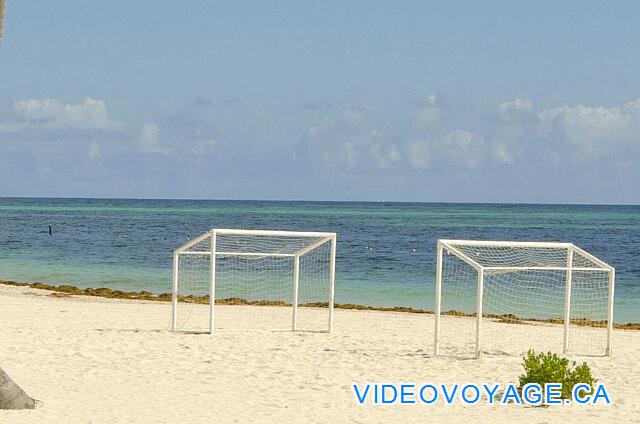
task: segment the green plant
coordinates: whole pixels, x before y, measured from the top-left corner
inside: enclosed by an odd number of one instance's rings
[[[548,383],[562,383],[562,399],[572,399],[572,390],[575,384],[583,383],[593,387],[597,381],[593,377],[589,366],[585,361],[580,365],[576,366],[576,362],[559,356],[550,352],[536,354],[535,350],[529,350],[524,360],[523,365],[525,373],[519,377],[519,383],[521,387],[530,383],[537,383],[544,389],[544,385]]]

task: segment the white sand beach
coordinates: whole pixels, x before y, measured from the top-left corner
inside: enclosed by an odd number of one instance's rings
[[[502,406],[422,405],[385,407],[356,405],[351,384],[384,382],[403,383],[516,383],[522,369],[519,355],[488,355],[480,360],[458,358],[458,353],[444,345],[443,356],[433,357],[433,315],[349,310],[336,310],[334,333],[251,330],[223,330],[211,335],[168,332],[170,309],[169,303],[117,300],[83,296],[58,297],[47,291],[0,285],[0,366],[32,396],[40,400],[39,408],[29,411],[0,411],[0,423],[209,423],[246,422],[285,423],[302,422],[355,423],[412,422],[585,423],[640,422],[640,331],[614,331],[614,357],[575,357],[589,362],[596,378],[606,384],[614,404],[609,407],[579,406],[538,408],[514,405]],[[534,346],[535,326],[491,323],[485,333],[502,331]],[[450,318],[446,323],[448,337],[463,337],[456,327],[467,328],[470,318]],[[243,307],[220,307],[220,314],[241,315]],[[205,305],[196,305],[197,313],[206,313]]]

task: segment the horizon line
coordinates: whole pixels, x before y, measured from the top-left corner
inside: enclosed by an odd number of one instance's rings
[[[498,201],[482,202],[448,201],[441,201],[437,200],[431,201],[389,200],[321,200],[299,199],[259,199],[237,198],[203,198],[155,197],[104,197],[80,196],[76,197],[54,196],[0,196],[0,199],[39,199],[72,200],[136,200],[140,201],[147,200],[170,201],[225,201],[248,202],[267,202],[314,203],[374,203],[397,204],[448,204],[471,205],[519,205],[562,206],[640,206],[640,203],[633,204],[619,203],[563,203],[541,202],[518,202]]]

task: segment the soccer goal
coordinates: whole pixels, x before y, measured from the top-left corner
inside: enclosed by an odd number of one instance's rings
[[[336,233],[222,229],[212,229],[175,250],[173,258],[173,282],[171,327],[173,331],[212,332],[217,328],[234,329],[283,329],[331,332],[333,323],[336,247]]]
[[[474,353],[477,358],[483,353],[494,354],[521,354],[531,348],[543,351],[561,351],[565,353],[611,355],[615,269],[572,243],[450,240],[438,240],[437,247],[435,297],[435,319],[434,354],[451,354],[455,356]]]

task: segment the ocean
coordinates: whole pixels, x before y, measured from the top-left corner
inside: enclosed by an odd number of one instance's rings
[[[146,290],[155,293],[171,292],[172,251],[188,240],[212,228],[230,228],[329,231],[338,233],[336,288],[336,302],[381,306],[403,306],[432,309],[434,300],[435,246],[438,238],[465,239],[560,241],[575,243],[616,268],[615,322],[640,322],[640,206],[499,204],[267,201],[84,199],[0,198],[0,279],[53,284],[69,284],[81,287],[105,287],[128,291]]]

